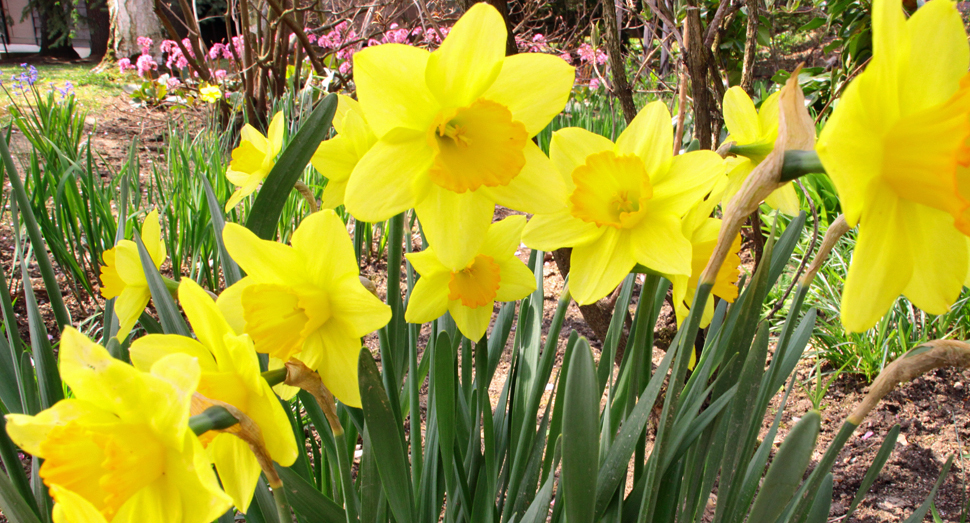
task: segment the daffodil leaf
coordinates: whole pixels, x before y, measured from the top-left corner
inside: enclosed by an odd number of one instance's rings
[[[29,481],[20,462],[16,446],[11,440],[6,431],[6,421],[4,417],[0,416],[0,459],[9,476],[10,484],[23,501],[27,505],[36,513],[37,511],[32,492],[30,488]],[[3,507],[6,514],[6,507]]]
[[[179,311],[172,296],[158,271],[139,234],[135,232],[134,240],[137,245],[142,265],[155,307],[164,332],[168,334],[176,334],[184,336],[190,336],[190,332],[186,323]]]
[[[210,182],[202,170],[198,170],[199,176],[206,194],[206,201],[210,213],[213,230],[215,238],[219,251],[219,257],[224,277],[227,288],[243,278],[239,267],[229,254],[225,246],[222,235],[223,228],[225,227],[225,221],[222,211],[222,207],[216,198]]]
[[[282,210],[296,181],[300,178],[313,155],[330,130],[333,117],[336,111],[338,99],[336,95],[332,94],[326,97],[311,113],[296,135],[283,152],[268,175],[252,207],[246,226],[262,239],[270,240],[274,239]]]
[[[299,473],[291,468],[276,465],[276,469],[283,483],[283,487],[286,491],[286,497],[295,512],[310,521],[325,523],[346,523],[346,516],[343,509],[322,493],[312,484],[303,479]]]
[[[571,358],[570,369],[565,390],[562,444],[563,450],[562,477],[566,518],[572,523],[590,523],[594,520],[596,491],[599,456],[599,404],[598,389],[592,355],[587,341],[581,338]]]

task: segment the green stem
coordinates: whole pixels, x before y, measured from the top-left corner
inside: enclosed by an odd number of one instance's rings
[[[287,376],[287,370],[284,366],[283,368],[276,369],[263,372],[261,374],[263,378],[271,387],[279,384],[284,382]]]
[[[278,517],[280,523],[293,523],[293,518],[282,483],[278,484],[280,485],[271,486],[274,500],[277,509]]]
[[[162,280],[164,283],[166,288],[174,299],[178,300],[178,292],[179,282],[163,275],[161,275]]]
[[[781,171],[781,181],[792,181],[804,175],[812,173],[827,173],[815,151],[802,151],[790,150],[785,152],[784,164]]]
[[[357,523],[358,519],[357,502],[354,492],[354,486],[351,474],[351,466],[346,452],[347,446],[345,440],[346,439],[342,428],[339,424],[331,427],[334,434],[338,458],[338,466],[341,479],[342,490],[344,499],[346,518],[347,523]]]
[[[239,422],[228,410],[220,406],[213,406],[200,413],[189,418],[189,428],[197,435],[201,435],[208,431],[225,429]]]

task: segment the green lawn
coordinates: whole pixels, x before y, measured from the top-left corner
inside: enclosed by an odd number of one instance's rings
[[[91,71],[97,64],[42,64],[36,66],[38,73],[38,78],[35,84],[42,94],[46,94],[50,89],[51,82],[58,90],[64,88],[66,82],[70,82],[74,87],[75,94],[79,102],[90,111],[95,111],[101,108],[106,101],[122,93],[122,82],[116,78],[114,69],[108,73],[95,73]],[[11,77],[19,75],[23,70],[20,64],[0,66],[0,80],[3,84],[4,90],[0,90],[0,105],[4,114],[11,95],[16,96],[12,87]]]

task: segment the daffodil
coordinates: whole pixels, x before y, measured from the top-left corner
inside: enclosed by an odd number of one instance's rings
[[[183,279],[178,290],[180,303],[198,339],[174,335],[150,334],[133,342],[130,351],[132,363],[138,369],[147,371],[159,360],[171,354],[185,354],[196,358],[201,369],[201,376],[197,392],[205,397],[230,404],[252,419],[260,429],[269,455],[282,466],[291,466],[297,456],[297,447],[287,415],[270,387],[260,374],[259,362],[249,335],[237,335],[227,322],[214,302],[200,286],[190,279]],[[226,492],[232,497],[234,505],[242,512],[247,512],[261,471],[260,465],[246,442],[232,434],[208,432],[200,437],[212,459]]]
[[[252,194],[267,176],[274,166],[283,144],[284,127],[283,112],[279,111],[274,115],[265,136],[248,123],[242,128],[240,145],[232,151],[232,160],[226,174],[228,180],[238,187],[226,203],[225,209],[226,213],[248,196]]]
[[[133,240],[121,240],[117,245],[103,253],[104,264],[101,269],[101,294],[106,299],[117,298],[113,309],[119,320],[117,337],[120,341],[125,339],[151,299],[151,295],[141,262],[137,245]],[[153,209],[146,217],[142,227],[141,238],[156,267],[160,267],[167,255],[165,245],[161,238],[159,220],[157,211]]]
[[[564,194],[565,187],[543,152],[530,140],[564,108],[573,84],[574,69],[557,56],[528,53],[505,57],[506,27],[501,15],[490,5],[478,3],[458,21],[440,47],[432,53],[405,44],[386,44],[364,49],[354,55],[354,78],[360,105],[378,141],[358,162],[347,184],[345,199],[346,210],[362,221],[378,222],[414,207],[429,243],[437,248],[440,261],[453,270],[465,268],[480,250],[496,204],[530,213],[553,212]]]
[[[729,89],[725,94],[723,104],[724,121],[729,133],[726,142],[734,142],[739,146],[745,146],[750,151],[749,156],[738,156],[727,161],[728,177],[721,183],[725,185],[722,198],[726,204],[737,193],[745,179],[750,175],[753,170],[772,150],[779,133],[779,90],[771,94],[762,102],[760,111],[756,110],[752,101],[742,88],[736,86]],[[764,202],[770,206],[790,215],[797,215],[800,210],[800,203],[794,185],[790,182],[768,195]]]
[[[73,392],[74,398],[63,400],[34,416],[11,414],[6,417],[9,436],[25,451],[45,460],[38,471],[56,503],[54,510],[55,521],[98,521],[98,515],[106,522],[207,523],[217,518],[231,506],[231,499],[222,491],[198,438],[188,427],[191,398],[199,382],[200,370],[195,360],[186,354],[174,354],[158,359],[147,374],[111,357],[106,350],[69,326],[64,330],[59,353],[61,377]]]
[[[851,82],[820,136],[817,153],[837,188],[848,225],[861,227],[843,293],[841,316],[846,330],[857,332],[873,327],[901,293],[914,304],[932,315],[945,313],[960,294],[968,267],[968,252],[964,235],[970,233],[967,210],[970,205],[970,148],[966,145],[970,130],[970,48],[956,4],[948,0],[929,1],[907,20],[899,0],[877,0],[873,2],[873,57],[865,71]]]
[[[367,122],[364,114],[358,102],[347,96],[338,93],[338,107],[333,120],[333,127],[338,132],[336,136],[321,143],[311,160],[312,165],[327,178],[327,184],[324,191],[322,207],[331,209],[343,205],[347,184],[356,165],[375,143],[377,139]]]
[[[720,198],[712,197],[698,203],[682,220],[682,232],[691,244],[691,271],[689,276],[680,274],[666,275],[673,285],[673,300],[678,326],[685,319],[693,302],[699,279],[716,247],[722,221],[710,215]],[[739,233],[731,244],[730,253],[718,272],[711,293],[733,304],[738,295],[737,282],[739,275],[741,237]],[[710,324],[714,311],[714,300],[707,300],[701,319],[701,328],[705,328]]]
[[[407,260],[421,276],[411,293],[405,315],[406,322],[423,323],[432,321],[449,312],[464,336],[474,341],[481,339],[487,329],[496,301],[514,301],[525,297],[536,289],[536,279],[530,269],[515,256],[526,221],[525,216],[511,216],[501,221],[491,224],[485,234],[484,242],[475,257],[463,269],[453,270],[442,263],[433,246],[423,251],[406,255]]]
[[[710,191],[724,171],[722,159],[713,151],[697,151],[673,157],[670,115],[663,103],[655,102],[645,106],[614,143],[608,139],[580,128],[565,128],[553,134],[550,155],[570,193],[556,212],[536,215],[525,228],[522,238],[525,244],[536,249],[551,250],[571,246],[570,292],[579,304],[592,303],[610,293],[638,263],[661,274],[691,275],[691,244],[682,231],[681,218]]]
[[[224,291],[216,302],[235,332],[244,332],[252,338],[257,352],[266,353],[282,362],[294,357],[318,372],[326,385],[341,402],[354,407],[361,407],[357,376],[357,360],[361,345],[360,338],[386,325],[391,319],[391,310],[361,284],[353,247],[343,222],[331,209],[307,216],[293,234],[290,246],[261,239],[243,226],[226,224],[223,235],[227,251],[248,275]]]
[[[222,96],[222,93],[218,86],[213,85],[205,84],[200,88],[200,98],[204,101],[208,103],[212,103],[216,102],[220,100]]]

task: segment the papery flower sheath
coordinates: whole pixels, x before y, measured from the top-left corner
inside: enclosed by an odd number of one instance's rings
[[[360,106],[378,140],[354,168],[345,193],[346,210],[362,221],[379,222],[414,207],[429,243],[436,248],[441,262],[453,270],[463,269],[478,252],[492,218],[495,204],[530,213],[554,211],[563,197],[564,187],[548,159],[531,139],[564,108],[574,81],[574,69],[556,56],[528,52],[505,58],[506,27],[500,14],[491,6],[480,2],[466,12],[434,53],[402,44],[384,44],[364,49],[354,55],[354,77]]]
[[[323,195],[322,207],[330,209],[343,205],[347,184],[354,169],[360,160],[373,146],[377,139],[367,122],[358,102],[343,94],[338,94],[338,107],[333,119],[333,125],[338,135],[321,143],[311,160],[312,165],[328,179]]]
[[[257,350],[285,362],[294,357],[319,373],[325,384],[341,402],[354,407],[361,407],[357,376],[357,362],[361,345],[360,338],[386,325],[391,319],[391,309],[362,285],[352,243],[342,220],[331,209],[308,215],[292,235],[291,246],[260,239],[247,228],[234,224],[227,224],[223,233],[226,249],[248,275],[219,295],[217,303],[235,332],[249,334]]]
[[[283,112],[279,111],[273,117],[265,136],[248,123],[242,128],[240,145],[232,150],[232,160],[226,174],[228,180],[238,187],[230,197],[225,206],[226,213],[248,196],[252,194],[265,179],[274,166],[283,144],[284,130]]]
[[[525,216],[511,216],[499,222],[494,223],[487,229],[483,243],[479,251],[467,266],[459,270],[452,270],[441,262],[433,246],[426,250],[406,255],[407,260],[421,276],[409,298],[405,319],[412,323],[423,323],[432,321],[449,312],[463,335],[472,341],[478,341],[485,334],[491,318],[495,302],[513,301],[526,297],[536,289],[536,277],[526,265],[515,256],[526,221]]]
[[[739,86],[729,88],[724,97],[723,106],[725,124],[729,133],[725,141],[734,142],[739,146],[745,146],[750,152],[748,156],[738,156],[727,161],[728,176],[723,182],[724,186],[722,198],[725,205],[737,193],[744,181],[758,164],[772,151],[778,135],[779,123],[779,90],[771,94],[762,102],[760,110],[756,110],[750,97]],[[800,210],[800,200],[791,181],[769,195],[765,200],[766,204],[789,215],[797,215]]]
[[[608,139],[579,128],[562,129],[553,134],[550,155],[568,188],[569,194],[556,212],[534,216],[523,232],[523,242],[531,248],[549,251],[563,247],[572,247],[569,278],[570,292],[579,305],[591,303],[609,294],[638,263],[661,274],[691,275],[691,244],[682,231],[681,218],[710,191],[724,171],[722,158],[712,151],[698,151],[672,156],[671,116],[663,103],[655,102],[645,106],[614,143]]]
[[[45,459],[38,472],[55,500],[54,521],[97,521],[98,515],[108,522],[208,523],[222,515],[231,505],[231,499],[221,490],[202,445],[188,426],[191,398],[199,382],[200,370],[194,358],[184,354],[174,354],[158,359],[147,374],[111,357],[106,350],[69,326],[63,332],[59,353],[61,377],[75,395],[34,416],[7,414],[7,430],[12,440],[27,452]],[[77,519],[81,514],[92,519]]]
[[[116,336],[120,341],[126,338],[151,299],[151,295],[141,261],[137,245],[133,240],[121,240],[117,245],[103,253],[104,264],[101,268],[101,295],[106,299],[117,298],[113,309],[120,322]],[[158,212],[153,209],[146,217],[142,227],[141,238],[156,267],[159,268],[166,258],[166,247],[161,238]]]
[[[970,148],[966,145],[970,132],[970,49],[959,11],[951,0],[929,1],[907,20],[900,0],[877,0],[873,2],[873,57],[865,71],[851,82],[820,135],[817,153],[836,187],[848,226],[859,224],[859,234],[844,289],[840,316],[845,329],[858,333],[874,326],[901,294],[929,314],[945,314],[960,294],[968,269],[968,251],[964,235],[970,233]]]
[[[280,402],[260,373],[259,362],[249,335],[237,335],[227,322],[210,296],[193,280],[184,278],[179,286],[179,301],[198,339],[175,335],[151,334],[133,341],[130,351],[132,363],[138,369],[147,371],[159,360],[171,354],[185,354],[197,359],[202,375],[196,392],[210,399],[218,400],[236,407],[259,426],[268,454],[282,466],[291,466],[297,457],[297,447],[289,420]],[[261,470],[259,463],[246,442],[233,434],[208,432],[199,437],[213,461],[225,491],[232,497],[234,505],[242,512],[246,512],[252,499]],[[199,414],[204,408],[193,407],[192,415]]]

